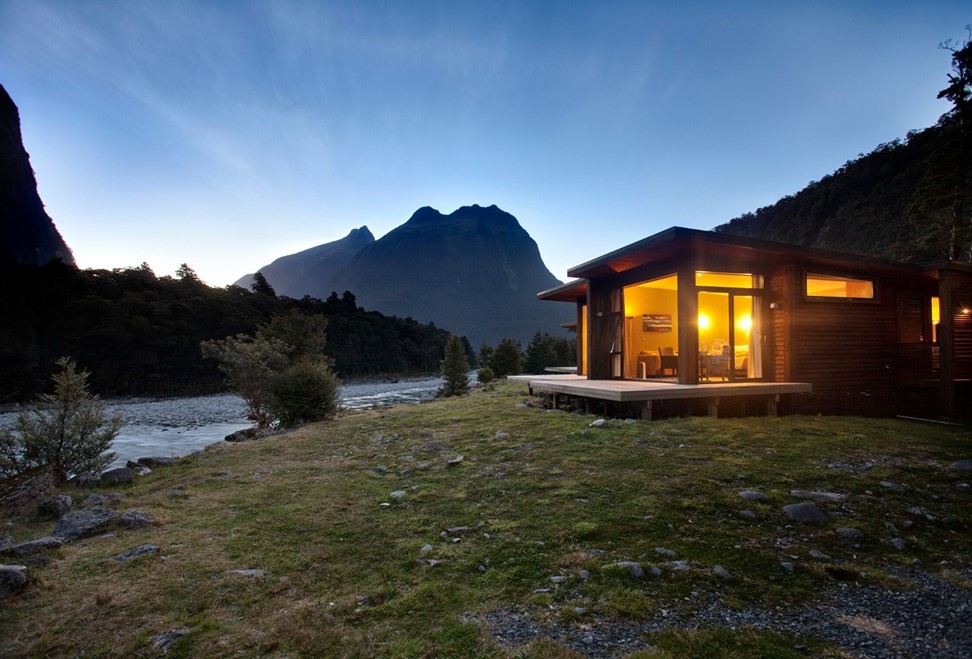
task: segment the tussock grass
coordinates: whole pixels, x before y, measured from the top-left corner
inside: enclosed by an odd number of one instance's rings
[[[666,610],[690,610],[699,593],[715,595],[730,607],[797,607],[828,594],[836,583],[825,567],[834,563],[863,582],[896,586],[895,566],[938,566],[955,582],[970,568],[972,503],[947,465],[972,454],[968,430],[876,419],[791,417],[722,420],[693,418],[587,427],[593,418],[514,407],[527,395],[522,385],[510,383],[463,398],[354,414],[251,443],[224,445],[138,480],[122,506],[151,512],[157,525],[74,542],[53,553],[49,564],[32,568],[33,587],[7,600],[0,614],[0,655],[155,656],[151,637],[176,628],[192,630],[169,647],[169,656],[257,655],[363,657],[462,656],[578,656],[561,642],[541,638],[504,650],[480,618],[490,612],[522,607],[537,621],[581,629],[599,620],[637,623]],[[791,654],[794,638],[751,630],[670,631],[652,636],[653,656]],[[799,525],[782,514],[792,489],[825,490],[850,495],[839,503],[820,505],[832,518],[824,525]],[[662,566],[663,576],[637,579],[612,565],[622,560]],[[120,564],[111,557],[145,542],[160,545],[161,554]],[[12,529],[17,541],[50,533],[52,521],[38,521]],[[833,533],[841,525],[861,529],[866,539],[855,544]],[[751,489],[767,494],[765,503],[743,500],[738,492]],[[907,549],[896,550],[885,541],[895,535],[906,538]],[[727,583],[711,573],[718,563],[734,576]],[[829,554],[829,562],[808,557],[810,548]],[[883,487],[881,480],[904,485],[902,494]],[[688,570],[672,570],[670,561],[687,560]],[[656,546],[677,552],[675,560],[656,553]],[[262,577],[233,573],[239,569],[263,570]],[[793,574],[780,568],[781,560],[797,564]]]

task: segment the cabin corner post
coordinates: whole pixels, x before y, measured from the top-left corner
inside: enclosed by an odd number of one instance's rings
[[[677,272],[677,292],[678,334],[679,355],[678,362],[678,380],[680,384],[698,384],[699,380],[698,367],[698,354],[699,350],[698,333],[698,295],[696,289],[694,264],[689,264],[689,267],[680,267]]]
[[[588,380],[607,380],[612,378],[611,364],[611,355],[613,336],[611,297],[612,288],[609,284],[595,279],[591,279],[588,290],[588,324],[589,334],[587,338],[588,348],[587,356]]]
[[[939,331],[940,374],[942,401],[945,415],[949,417],[955,417],[954,364],[954,303],[952,291],[953,283],[947,269],[941,269],[939,280],[940,320]]]

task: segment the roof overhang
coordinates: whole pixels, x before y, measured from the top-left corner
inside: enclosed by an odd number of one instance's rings
[[[588,290],[588,283],[586,279],[581,279],[568,282],[560,286],[537,293],[537,299],[544,300],[574,302],[581,298],[586,299]]]

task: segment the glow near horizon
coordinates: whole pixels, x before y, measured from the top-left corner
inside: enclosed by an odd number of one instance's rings
[[[82,267],[111,268],[149,263],[158,274],[170,274],[185,261],[209,284],[225,285],[283,255],[334,240],[365,224],[379,238],[424,205],[448,213],[465,204],[496,205],[516,216],[537,242],[548,268],[562,280],[568,268],[673,225],[707,229],[795,192],[865,151],[933,123],[949,106],[934,97],[945,86],[951,60],[937,45],[946,38],[963,39],[972,13],[960,2],[767,3],[539,2],[60,2],[7,0],[0,5],[0,80],[20,109],[23,134],[45,205]]]

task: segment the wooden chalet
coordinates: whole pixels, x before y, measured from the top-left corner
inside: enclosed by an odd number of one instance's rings
[[[791,413],[968,417],[972,412],[972,266],[952,262],[924,267],[710,232],[674,227],[570,269],[567,274],[578,279],[539,294],[539,299],[575,303],[577,310],[578,375],[528,378],[533,389],[588,399],[644,403],[650,417],[652,401],[707,399],[709,414],[717,413],[720,398],[769,396],[771,414],[782,399]]]

